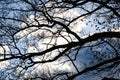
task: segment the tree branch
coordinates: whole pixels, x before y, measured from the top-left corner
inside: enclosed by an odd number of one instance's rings
[[[119,57],[115,57],[111,59],[106,60],[91,67],[88,67],[83,70],[80,72],[69,77],[68,80],[72,80],[77,77],[87,72],[97,69],[97,68],[109,63],[114,62],[120,60],[120,55]]]
[[[120,32],[104,32],[100,33],[96,33],[91,36],[87,37],[88,38],[81,39],[77,42],[71,42],[67,44],[54,46],[44,51],[36,53],[27,53],[27,55],[21,56],[13,56],[9,58],[1,59],[0,60],[1,61],[9,60],[12,59],[19,58],[24,60],[31,57],[37,56],[41,56],[47,53],[55,50],[61,48],[65,48],[69,47],[69,49],[77,46],[81,46],[85,44],[86,43],[90,42],[95,41],[102,38],[120,38]],[[58,59],[60,57],[62,57],[60,56],[58,57],[56,58]]]

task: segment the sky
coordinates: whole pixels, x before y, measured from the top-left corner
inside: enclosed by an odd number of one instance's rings
[[[46,48],[50,48],[51,46],[52,45],[46,46],[46,43],[54,44],[56,42],[57,46],[58,45],[64,44],[69,42],[67,41],[71,41],[71,39],[72,38],[75,41],[77,40],[71,35],[70,34],[71,38],[68,36],[68,34],[65,32],[60,33],[64,36],[66,36],[65,38],[61,37],[55,38],[55,37],[51,40],[50,38],[40,39],[40,38],[45,36],[46,37],[52,36],[51,32],[46,30],[47,29],[51,30],[51,31],[55,32],[57,31],[57,27],[56,29],[55,27],[51,29],[49,28],[42,28],[38,30],[38,28],[30,28],[26,30],[20,32],[15,35],[16,38],[22,38],[17,42],[17,46],[21,51],[22,53],[26,53],[37,52],[45,50]],[[85,38],[85,37],[95,33],[98,31],[98,32],[100,31],[95,29],[97,28],[94,26],[91,27],[91,25],[99,25],[96,23],[94,23],[93,24],[95,15],[93,15],[89,17],[89,19],[85,17],[82,17],[76,21],[71,24],[70,25],[70,29],[83,38]],[[37,68],[33,70],[33,68],[28,69],[25,75],[27,76],[32,69],[32,72],[31,75],[34,71],[38,71],[37,73],[39,73],[39,71],[43,72],[43,71],[48,71],[46,70],[49,69],[51,73],[55,73],[52,71],[57,70],[58,72],[60,71],[64,71],[73,72],[76,70],[70,62],[66,62],[65,64],[58,64],[64,61],[69,59],[67,57],[63,57],[56,61],[51,63],[41,64],[33,65],[35,66],[32,66]],[[79,69],[80,70],[84,69],[85,66],[84,63],[88,64],[85,62],[90,62],[89,58],[88,60],[89,55],[86,55],[87,48],[84,49],[82,49],[78,52],[80,53],[82,53],[77,56],[77,59],[75,63]],[[68,19],[71,19],[80,15],[81,14],[79,10],[75,8],[62,13],[56,14],[55,13],[54,17],[59,17],[63,18],[64,17]],[[7,68],[8,66],[12,64],[15,65],[14,62],[16,61],[10,61],[12,62],[7,61],[5,62],[0,63],[1,67],[1,69]],[[34,19],[34,15],[31,15],[25,20],[29,23],[36,24],[33,19]],[[49,53],[44,57],[46,59],[54,57],[56,55],[57,55],[56,51]],[[36,61],[42,60],[43,56],[42,57],[38,57],[33,60],[37,60]],[[7,45],[5,45],[6,52],[10,52],[10,51]],[[20,27],[22,27],[22,28],[26,26],[25,24],[21,24]],[[0,53],[3,53],[3,50],[1,46],[0,49]],[[17,5],[15,4],[11,4],[13,5],[8,5],[12,7],[16,6]],[[20,68],[15,71],[18,72],[23,69]],[[92,76],[91,78],[88,79],[88,78],[85,80],[93,80]],[[12,14],[14,13],[10,13],[9,15],[15,17]],[[18,52],[13,49],[13,52],[16,53]],[[57,13],[60,10],[56,10]],[[26,5],[21,5],[23,7]],[[89,6],[86,8],[89,8],[90,4]],[[28,35],[27,37],[24,35]],[[19,5],[21,4],[16,4],[18,5]],[[105,29],[102,30],[105,31]],[[34,31],[34,32],[31,31],[35,30]],[[74,54],[74,53],[75,52],[71,53]],[[85,78],[81,77],[82,78],[84,79]],[[98,79],[100,78],[98,77],[97,77]],[[102,22],[102,17],[101,20]],[[100,48],[99,50],[101,50]],[[70,56],[72,56],[71,54]],[[19,64],[18,62],[17,64]],[[104,23],[104,20],[103,21]],[[33,33],[30,33],[31,32]],[[96,80],[96,77],[95,78]],[[80,78],[78,79],[79,80]]]
[[[26,46],[23,46],[26,41],[23,40],[25,40],[24,37],[22,41],[22,38],[20,42],[18,42],[18,45],[22,45],[23,47],[27,46],[26,51],[28,53],[41,51],[46,50],[46,44],[48,43],[53,44],[56,42],[57,45],[60,45],[68,43],[68,41],[70,41],[71,41],[71,38],[76,42],[76,38],[75,41],[74,38],[72,35],[70,35],[71,37],[66,36],[65,39],[62,37],[58,37],[56,41],[56,38],[53,38],[51,41],[51,37],[49,38],[47,38],[39,40],[34,39],[34,38],[32,39],[33,36],[37,36],[43,34],[47,37],[47,36],[51,36],[52,34],[48,31],[44,30],[47,29],[49,29],[53,31],[54,32],[58,31],[56,29],[56,28],[51,29],[49,28],[41,28],[41,30],[37,30],[35,29],[37,28],[31,28],[31,30],[22,31],[16,35],[20,37],[24,36],[24,35],[29,33],[29,31],[34,30],[36,30],[35,32],[32,33],[27,36],[27,42],[29,43],[24,45]],[[48,68],[50,72],[52,74],[54,74],[54,71],[59,71],[57,72],[63,71],[72,72],[76,72],[76,70],[74,66],[69,62],[64,63],[66,64],[58,64],[66,60],[68,60],[68,58],[66,57],[62,57],[64,58],[59,58],[61,59],[54,62],[42,64],[38,64],[33,67],[36,67],[36,69],[34,69],[32,73],[34,73],[34,71],[37,73],[39,73],[39,71],[44,73],[45,70],[46,74],[49,73],[48,71],[47,73]],[[89,25],[86,25],[86,24],[88,20],[85,18],[83,17],[79,19],[70,25],[70,29],[75,32],[80,36],[83,38],[84,38],[89,35],[87,34],[91,34],[95,33],[96,30],[95,27],[89,27],[90,23]],[[87,48],[84,49],[82,49],[78,52],[80,53],[77,58],[75,62],[75,64],[78,68],[80,71],[84,69],[85,65],[90,65],[86,63],[90,63],[91,60],[87,58],[90,58],[89,55],[85,54],[87,50]],[[71,19],[80,15],[79,11],[76,9],[72,9],[68,11],[67,11],[57,15],[57,14],[54,16],[58,17],[62,17],[60,18],[65,17]],[[48,53],[48,56],[46,55],[45,59],[53,57],[58,54],[56,52],[56,51],[51,52],[53,53]],[[29,20],[28,18],[28,22],[32,22],[30,21],[34,19],[34,15],[30,15]],[[34,59],[36,60],[34,61],[40,61],[42,57],[38,57]],[[91,80],[89,79],[93,80],[93,76],[90,78],[89,76],[88,78],[86,77],[86,80]],[[63,32],[61,33],[63,36],[68,35],[66,32]],[[99,79],[100,79],[99,77],[95,76],[94,75],[94,80]],[[85,78],[81,77],[76,78],[79,80],[80,78],[84,80]],[[29,75],[29,70],[31,69],[28,69],[28,73],[26,73],[26,76]],[[21,24],[23,28],[26,25],[22,24]],[[50,45],[48,46],[47,47],[48,48],[49,48],[52,46]],[[34,40],[36,43],[38,44],[34,44]],[[74,52],[71,54],[74,55]],[[32,23],[34,24],[35,24],[37,23]],[[69,40],[67,41],[66,40],[66,39]],[[82,33],[83,32],[85,33]]]
[[[46,43],[50,42],[50,44],[54,44],[56,42],[57,45],[59,45],[63,44],[68,43],[66,40],[67,39],[69,41],[71,40],[71,38],[74,40],[74,38],[71,34],[70,36],[72,37],[66,37],[67,38],[65,39],[63,37],[59,37],[56,41],[56,39],[51,40],[50,38],[46,38],[46,39],[39,40],[39,38],[35,38],[39,36],[37,35],[45,34],[45,36],[51,36],[52,34],[50,32],[43,29],[44,30],[37,30],[37,28],[28,28],[30,29],[26,30],[20,32],[15,35],[17,38],[22,37],[17,43],[17,47],[21,50],[22,53],[28,53],[42,51],[46,49]],[[63,59],[62,57],[60,61],[58,60],[54,62],[50,63],[42,64],[43,65],[39,64],[34,66],[34,67],[38,66],[37,67],[32,73],[35,71],[37,71],[38,74],[40,70],[42,72],[41,70],[46,71],[48,69],[49,69],[51,73],[55,73],[53,72],[54,70],[61,71],[74,72],[75,70],[75,69],[71,63],[69,62],[64,63],[66,64],[58,64],[61,63],[63,61],[68,60],[64,57]],[[80,36],[83,37],[87,35],[83,34],[79,34],[84,30],[85,32],[86,30],[85,34],[86,33],[91,33],[93,31],[93,27],[92,29],[88,29],[88,27],[87,28],[86,23],[87,21],[85,17],[83,17],[79,19],[71,24],[70,25],[70,29],[75,32]],[[55,16],[53,17],[59,17],[63,18],[64,17],[70,19],[74,18],[80,15],[79,11],[77,10],[79,9],[72,9],[70,10],[69,10],[65,12],[53,15]],[[1,62],[2,67],[1,67],[2,69],[7,67],[12,64],[15,65],[13,60],[12,62],[7,61],[2,63]],[[30,15],[28,19],[25,19],[30,23],[35,24],[33,18],[34,20],[34,15]],[[76,64],[81,70],[84,66],[83,63],[79,63],[79,61],[76,61],[75,65]],[[82,62],[84,62],[85,58],[85,55],[78,55],[81,56],[81,59],[78,59]],[[52,52],[52,55],[50,52],[50,57],[54,57],[56,54],[57,56],[56,52]],[[32,71],[30,70],[34,68],[29,68],[31,69],[28,69],[26,74],[25,74],[26,76],[29,75],[29,71]],[[47,28],[44,29],[49,29],[53,31],[53,32],[57,31],[55,27],[54,29]],[[39,57],[34,59],[37,61],[41,60],[41,57]],[[66,32],[62,32],[62,34],[63,36],[68,35]],[[9,47],[8,49],[6,44],[5,48],[8,53],[9,51]],[[24,27],[26,26],[23,22],[20,27]],[[22,68],[18,68],[16,72],[19,72],[21,69]],[[11,5],[8,6],[14,7],[15,5],[13,4]],[[30,32],[34,30],[36,30],[35,32],[29,33]],[[84,51],[80,51],[80,53],[84,53]],[[28,35],[27,37],[23,37],[26,35]],[[52,46],[48,46],[48,48],[50,47]],[[12,51],[16,53],[18,52]],[[10,17],[12,13],[13,14],[12,12],[10,15]],[[87,29],[89,31],[87,32]],[[3,52],[2,49],[1,52]],[[2,64],[4,63],[4,65]],[[56,11],[57,13],[57,10]]]
[[[75,69],[73,67],[69,62],[65,64],[61,64],[59,65],[57,64],[61,62],[61,61],[59,62],[60,61],[56,61],[52,63],[48,63],[41,65],[37,64],[39,65],[35,65],[36,66],[40,65],[35,69],[39,69],[36,71],[42,70],[46,70],[47,66],[49,68],[51,68],[50,71],[52,74],[53,72],[55,70],[62,71],[68,71],[72,72],[75,71],[71,69]],[[56,39],[54,39],[50,42],[50,41],[51,39],[52,38],[47,38],[39,41],[37,42],[37,46],[39,49],[40,50],[44,50],[46,49],[46,45],[47,43],[54,44],[55,42],[56,41],[56,44],[59,45],[65,44],[68,43],[63,37],[59,37],[57,40],[57,42]],[[34,45],[32,45],[34,41],[31,41],[31,37],[36,35],[41,34],[44,32],[45,32],[45,36],[48,36],[53,35],[49,32],[46,32],[46,30],[37,30],[36,32],[29,34],[30,35],[26,38],[28,38],[28,42],[30,45],[28,47],[27,51],[28,53],[32,52],[36,52],[38,51]],[[86,26],[85,24],[85,20],[83,17],[84,21],[79,20],[81,19],[78,20],[72,24],[71,23],[71,27],[70,29],[75,32],[77,32],[77,34],[81,34],[80,33],[85,26]],[[66,16],[68,18],[72,18],[78,16],[79,16],[79,14],[76,9],[72,9],[74,10],[70,10],[66,12],[64,12],[60,14],[56,15],[57,16],[62,18],[62,17]],[[23,36],[25,36],[23,35],[28,33],[28,31],[27,31],[23,31],[21,32],[16,35]],[[56,54],[56,52],[52,52],[51,57],[54,57]],[[30,18],[31,21],[33,17],[34,20],[34,16],[32,14],[29,18]],[[64,36],[68,34],[65,32],[63,32],[62,35],[64,35]],[[52,29],[51,29],[54,33],[56,30],[56,28]],[[21,42],[17,44],[22,45],[24,44],[24,40],[23,43]],[[70,37],[66,37],[66,40],[67,38],[69,42],[70,41]],[[36,58],[36,60],[39,60],[39,58]],[[62,58],[64,59],[62,60],[63,62],[65,58]],[[48,29],[50,28],[46,28],[44,29]],[[50,46],[49,46],[47,47],[52,47]],[[51,69],[55,69],[54,70],[53,70]],[[72,13],[72,17],[71,15]],[[23,24],[22,26],[24,26]],[[72,38],[74,38],[73,36]],[[42,68],[44,69],[41,69]]]
[[[69,43],[66,40],[67,39],[69,42],[71,39],[71,38],[75,38],[71,35],[70,36],[72,37],[65,37],[67,38],[65,39],[63,37],[59,37],[56,41],[56,39],[54,39],[50,42],[51,38],[48,38],[40,40],[36,38],[37,36],[42,34],[45,33],[45,36],[49,36],[52,35],[50,32],[43,29],[44,30],[38,30],[35,28],[29,28],[31,29],[25,30],[20,32],[15,35],[18,38],[22,37],[21,38],[17,43],[17,47],[20,49],[22,53],[26,53],[37,52],[42,50],[42,51],[46,49],[46,45],[45,43],[51,42],[50,43],[50,44],[54,44],[56,42],[57,46],[58,45]],[[75,68],[73,66],[70,62],[66,62],[65,64],[58,64],[68,59],[64,58],[66,57],[62,58],[61,59],[60,61],[58,60],[52,63],[47,63],[42,65],[40,64],[33,66],[36,67],[37,65],[37,68],[32,72],[37,71],[38,71],[39,74],[39,71],[43,72],[40,70],[46,71],[48,67],[48,69],[49,69],[51,73],[55,73],[53,72],[54,70],[61,71],[74,72]],[[84,28],[86,27],[86,19],[84,18],[80,18],[82,19],[79,19],[75,22],[70,25],[71,26],[70,29],[75,32],[79,35],[80,35],[80,33],[83,29]],[[72,9],[74,10],[70,10],[54,16],[59,17],[65,17],[70,19],[73,18],[77,16],[79,16],[79,14],[76,9]],[[11,62],[7,61],[3,66],[2,64],[4,63],[1,63],[2,67],[5,68],[12,64],[14,65],[14,61]],[[33,20],[32,22],[34,22],[33,18],[34,20],[34,15],[30,15],[30,17],[26,20],[31,23],[31,19],[32,20]],[[50,57],[54,57],[56,54],[57,56],[56,52],[52,52],[52,55],[50,52]],[[29,75],[29,71],[31,71],[31,68],[27,70],[28,74],[27,72],[25,75]],[[66,32],[62,32],[62,34],[63,36],[68,35]],[[41,57],[35,58],[36,61],[39,60],[37,61],[41,60]],[[25,27],[26,26],[25,24],[21,24],[21,27]],[[56,28],[52,29],[51,29],[54,33],[56,30]],[[9,52],[9,47],[8,49],[6,45],[6,51]],[[28,33],[34,30],[36,30],[36,31],[32,33]],[[15,72],[18,72],[22,69],[20,68]],[[28,36],[27,37],[23,37],[26,35],[28,34]],[[80,68],[84,67],[81,65],[83,64],[79,65],[83,67]],[[46,28],[44,29],[48,29],[50,28]],[[18,52],[12,51],[16,53]],[[32,23],[35,24],[37,23]],[[52,46],[47,46],[50,47]]]

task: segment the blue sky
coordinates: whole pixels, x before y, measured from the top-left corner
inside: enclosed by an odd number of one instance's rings
[[[71,37],[74,42],[75,41],[77,40],[71,35],[70,36],[69,34],[70,38],[66,32],[61,32],[61,35],[65,36],[67,35],[67,37],[64,38],[61,36],[58,38],[54,38],[51,40],[50,41],[51,36],[52,35],[50,31],[48,31],[46,30],[48,29],[54,32],[56,32],[58,28],[54,27],[56,28],[49,29],[51,28],[40,28],[38,31],[38,28],[30,28],[22,31],[16,34],[15,37],[16,39],[20,38],[17,43],[17,46],[23,54],[26,53],[37,52],[45,49],[51,47],[51,45],[47,46],[46,46],[45,42],[46,43],[54,44],[55,43],[59,45],[62,44],[69,43],[67,42],[71,40]],[[94,22],[96,15],[92,15],[88,17],[82,17],[82,21],[81,19],[79,19],[71,24],[70,27],[71,30],[75,32],[80,36],[85,37],[93,34],[97,32],[100,32],[98,28],[98,30],[95,29],[97,28],[96,25],[100,27],[100,28],[106,26],[106,24],[104,24],[104,26],[99,25],[96,20]],[[75,62],[75,63],[79,70],[85,69],[83,68],[90,65],[88,64],[93,60],[91,56],[88,54],[91,53],[91,52],[88,47],[87,48],[83,48],[79,50],[79,55],[78,53],[77,58]],[[79,10],[78,8],[69,11],[54,15],[55,17],[59,17],[63,18],[64,17],[68,19],[72,19],[73,18],[81,15],[82,14],[87,13],[82,11],[84,10]],[[11,11],[13,12],[9,12],[8,16],[12,18],[13,18],[18,15],[19,16],[23,15],[23,17],[21,17],[21,19],[27,21],[27,22],[35,25],[37,24],[33,22],[36,20],[33,20],[34,18],[33,14],[24,15],[24,13],[25,12],[21,13],[18,11],[17,10],[17,15],[15,11]],[[24,4],[20,2],[18,2],[7,6],[14,9],[27,9],[28,7]],[[58,70],[58,71],[62,69],[67,71],[69,70],[73,72],[74,72],[75,69],[72,64],[68,62],[60,67],[61,69]],[[43,56],[38,58],[35,58],[35,60],[42,60],[42,58],[44,59],[48,59],[57,55],[56,51],[53,52],[48,54],[43,58]],[[27,26],[22,23],[20,23],[19,26],[17,26],[18,24],[18,22],[11,21],[5,20],[9,22],[7,23],[13,24],[14,22],[14,26],[17,27],[26,27]],[[58,64],[60,62],[67,60],[69,58],[64,57],[62,58],[61,58],[54,63]],[[15,63],[18,60],[12,60],[9,66],[11,66],[11,63],[14,67],[17,64],[18,66],[21,61],[17,63]],[[9,48],[11,48],[11,51],[17,54],[18,52],[15,48],[10,46]],[[50,37],[50,38],[43,39],[39,40],[41,36],[42,33],[45,37]],[[56,67],[58,66],[59,68],[59,65],[55,65],[55,67],[52,65],[48,63],[49,66],[53,68],[57,69]],[[106,18],[100,18],[98,19],[102,22],[99,23],[103,23],[105,19]],[[85,4],[89,6],[82,6],[87,8],[85,9],[89,9],[92,5]],[[94,42],[92,43],[86,44],[85,46],[89,45],[94,44]],[[74,53],[75,52],[70,52],[73,53],[69,56],[75,56]],[[46,65],[39,65],[39,67],[37,69],[42,66],[44,67],[45,66],[46,68]],[[90,79],[89,77],[87,78],[86,79],[87,80],[89,79],[93,80],[90,75]],[[104,28],[106,29],[102,29],[101,31],[105,31],[108,29]],[[91,10],[92,10],[97,6],[93,6]],[[27,62],[26,62],[22,65],[27,65]],[[31,67],[28,71],[28,73],[30,69],[31,71],[32,69]],[[60,10],[56,10],[57,13]],[[41,21],[40,23],[45,23]],[[97,49],[94,49],[97,51],[98,47]],[[81,78],[85,79],[85,78],[81,77]],[[96,79],[95,75],[94,78]],[[34,32],[31,31],[35,30],[34,31]],[[14,45],[14,43],[11,44]],[[63,50],[61,49],[60,49],[61,51]],[[97,78],[99,78],[98,75]],[[108,27],[110,26],[109,24]],[[9,52],[10,52],[10,51],[6,51]],[[61,60],[63,61],[58,61]],[[96,62],[95,60],[94,62]],[[36,64],[35,66],[37,66]],[[25,36],[26,35],[28,36]]]

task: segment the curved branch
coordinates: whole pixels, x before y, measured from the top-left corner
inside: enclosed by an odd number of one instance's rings
[[[75,42],[71,42],[67,44],[54,46],[41,52],[35,53],[27,53],[27,55],[21,56],[13,56],[8,58],[2,59],[0,59],[0,61],[3,61],[12,59],[19,58],[24,60],[31,57],[37,56],[41,56],[47,53],[55,50],[61,48],[69,48],[69,49],[77,46],[81,46],[85,44],[86,43],[90,42],[95,41],[102,38],[120,38],[120,32],[104,32],[100,33],[96,33],[91,36],[90,36],[86,38],[78,40],[80,41]],[[58,57],[56,58],[58,59],[60,57],[62,57],[60,56]]]
[[[119,57],[115,57],[111,59],[106,60],[91,67],[86,68],[80,72],[69,77],[68,80],[72,80],[78,76],[90,71],[97,69],[97,68],[109,63],[114,62],[120,60],[120,55]]]
[[[103,32],[101,33],[96,33],[91,36],[88,37],[84,39],[82,39],[84,43],[91,42],[91,41],[95,41],[102,38],[120,38],[120,32]]]

